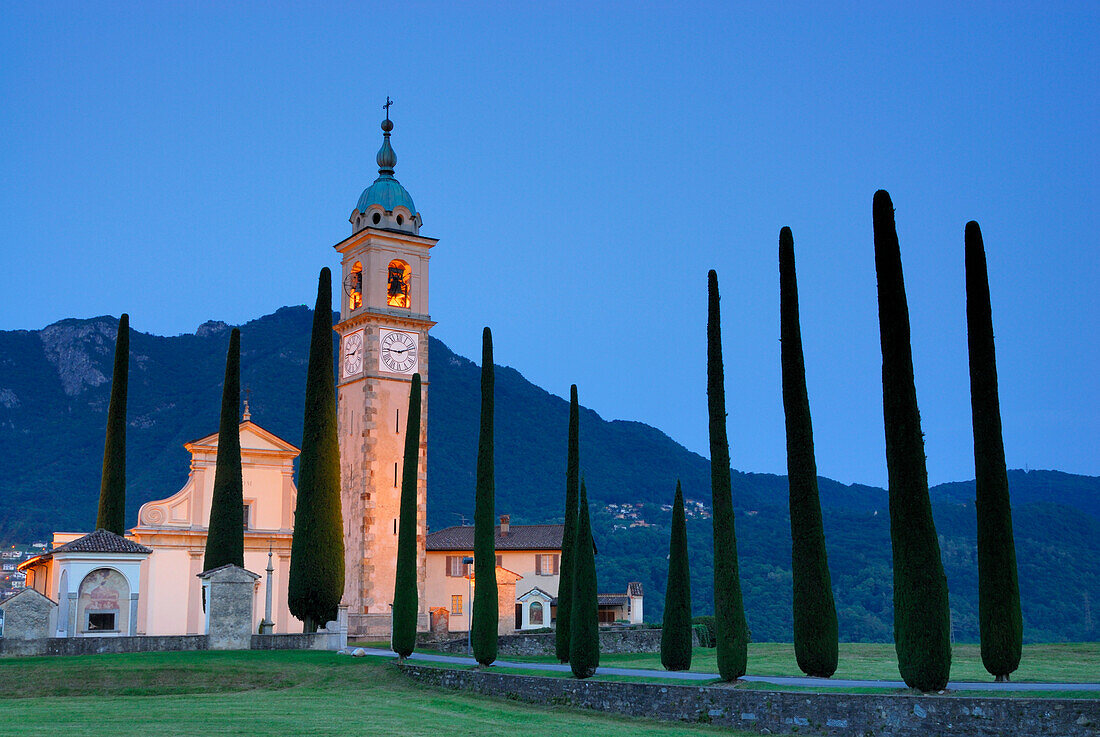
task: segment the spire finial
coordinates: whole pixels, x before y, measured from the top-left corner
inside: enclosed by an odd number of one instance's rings
[[[244,392],[246,396],[244,403],[244,408],[242,418],[243,421],[250,421],[250,416],[249,402],[251,391],[250,387],[246,386]]]
[[[382,106],[386,112],[386,118],[381,124],[384,137],[384,141],[376,157],[379,168],[379,175],[392,177],[394,173],[394,169],[397,159],[396,155],[389,141],[390,133],[393,128],[393,123],[389,118],[389,109],[394,102],[387,96],[386,104]]]

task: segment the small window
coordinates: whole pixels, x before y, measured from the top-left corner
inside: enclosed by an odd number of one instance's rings
[[[362,266],[361,262],[355,262],[345,280],[344,289],[348,297],[348,310],[354,310],[361,306],[363,301],[362,290]]]
[[[463,603],[461,595],[452,595],[451,600],[451,615],[463,615]]]
[[[537,624],[542,626],[543,622],[543,606],[541,602],[533,601],[529,607],[529,623],[533,625]]]
[[[243,530],[249,530],[250,514],[250,504],[243,504]]]
[[[396,217],[396,221],[398,225],[402,225],[404,221],[403,215],[399,214]]]
[[[390,262],[388,269],[387,304],[393,307],[409,308],[411,306],[410,297],[411,270],[408,264],[400,260],[395,260]]]
[[[116,631],[116,611],[89,611],[87,614],[87,631]]]
[[[381,217],[380,213],[376,212],[375,212],[372,217],[372,222],[377,225],[379,222],[380,224]]]

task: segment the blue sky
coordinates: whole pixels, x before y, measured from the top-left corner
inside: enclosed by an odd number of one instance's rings
[[[281,3],[7,4],[0,12],[0,329],[37,329],[64,317],[130,313],[134,329],[159,334],[188,333],[210,318],[239,324],[289,304],[311,303],[318,269],[339,264],[331,246],[351,232],[346,218],[375,175],[382,102],[392,96],[397,173],[423,214],[423,234],[440,238],[431,271],[433,333],[463,355],[478,357],[481,326],[493,327],[497,359],[559,396],[575,381],[582,401],[609,419],[643,420],[707,455],[705,388],[706,272],[717,268],[721,289],[731,457],[738,470],[784,473],[785,453],[779,370],[777,240],[784,224],[794,229],[807,370],[819,471],[844,482],[886,482],[871,211],[874,190],[889,189],[895,204],[911,317],[917,387],[932,483],[973,477],[964,304],[963,227],[972,218],[981,224],[987,245],[1008,465],[1100,474],[1096,215],[1100,4],[886,3],[483,4],[414,2],[298,8]]]

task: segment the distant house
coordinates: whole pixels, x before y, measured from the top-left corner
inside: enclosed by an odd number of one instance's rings
[[[560,559],[564,525],[510,525],[509,516],[504,515],[494,532],[499,581],[502,571],[515,575],[514,619],[509,624],[513,630],[534,629],[550,626],[556,615],[556,599],[560,576]],[[473,526],[452,526],[428,534],[426,541],[426,602],[433,619],[433,629],[441,618],[446,619],[448,632],[466,632],[469,627],[471,586],[468,577],[472,575],[472,565],[462,561],[473,556]]]

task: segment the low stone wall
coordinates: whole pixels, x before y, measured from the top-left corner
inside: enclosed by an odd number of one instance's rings
[[[10,638],[0,638],[0,655],[83,655],[109,653],[124,653],[166,651],[194,651],[207,649],[207,637],[203,635],[186,635],[184,636],[139,636],[105,637],[44,638],[30,640],[18,640]]]
[[[699,722],[769,734],[804,734],[864,737],[887,734],[896,737],[939,737],[1011,735],[1074,737],[1096,737],[1100,724],[1100,700],[1053,699],[981,698],[892,694],[888,695],[757,691],[718,686],[707,687],[583,680],[499,674],[490,671],[458,670],[420,666],[406,662],[400,666],[405,674],[421,684],[546,705],[558,705],[668,721]]]
[[[608,628],[600,630],[600,650],[604,653],[656,653],[660,651],[662,629],[645,629]],[[501,656],[518,655],[526,656],[537,655],[550,655],[555,653],[555,632],[506,635],[498,637],[498,652]],[[442,652],[465,653],[467,648],[466,637],[440,643],[434,647]],[[699,644],[695,633],[696,645]]]
[[[208,635],[186,635],[180,636],[88,637],[60,638],[44,638],[28,640],[0,637],[0,656],[77,655],[171,651],[196,651],[209,649]],[[313,633],[251,635],[250,650],[339,650],[340,633],[322,632]]]
[[[339,650],[339,633],[317,632],[315,633],[299,633],[252,635],[250,647],[253,650]]]

